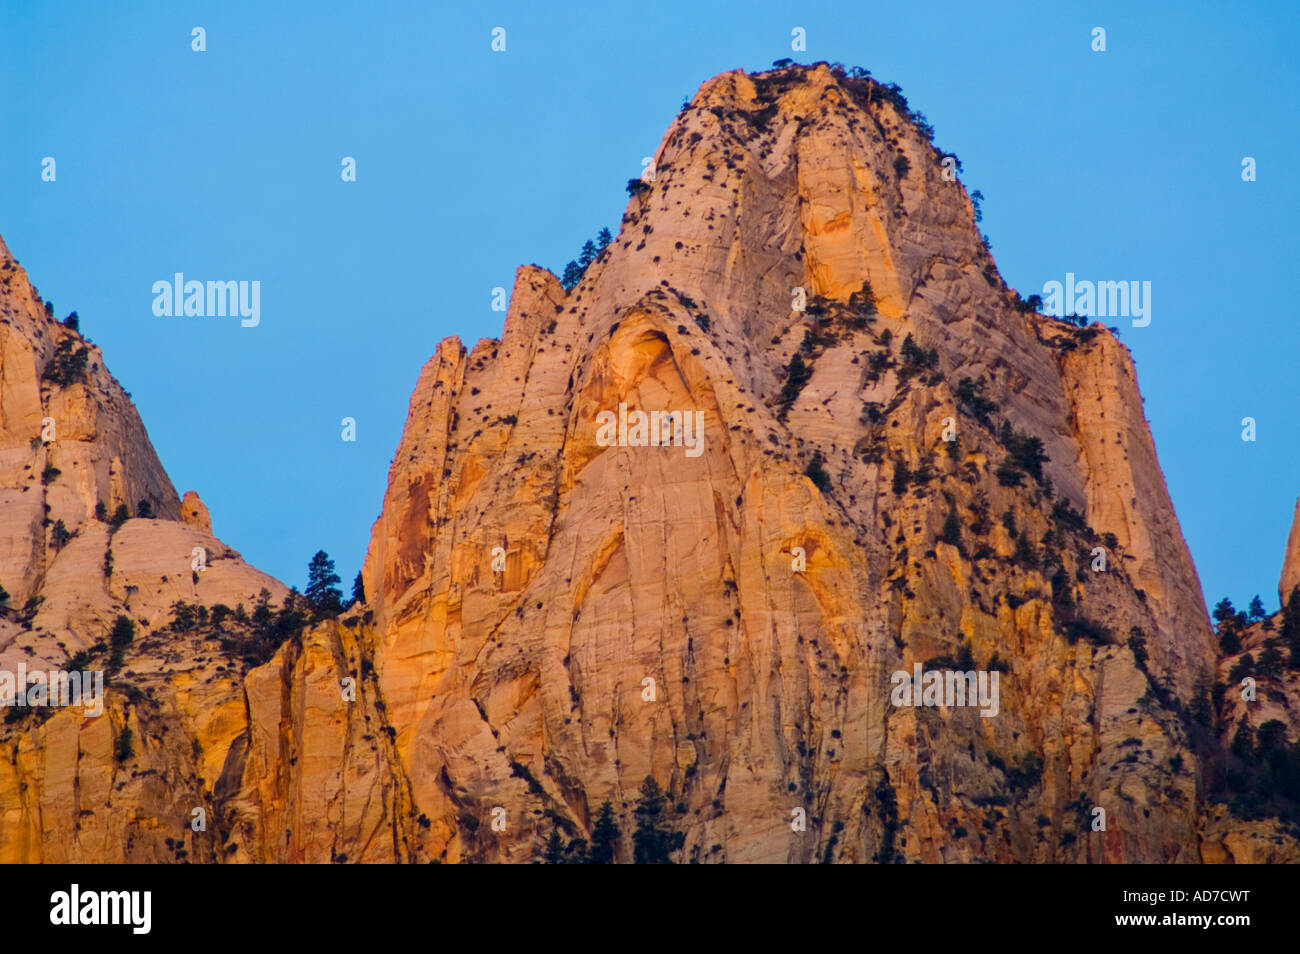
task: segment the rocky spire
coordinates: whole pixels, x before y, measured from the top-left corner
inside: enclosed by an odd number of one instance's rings
[[[569,291],[546,269],[519,268],[500,340],[442,340],[418,377],[364,568],[365,601],[260,657],[230,638],[197,630],[193,669],[151,679],[175,739],[138,756],[172,787],[112,788],[114,811],[144,820],[112,828],[78,818],[109,785],[113,732],[140,716],[119,702],[111,723],[26,733],[17,760],[0,759],[0,803],[25,805],[12,829],[0,829],[0,860],[163,860],[195,792],[219,818],[196,861],[533,861],[557,827],[590,841],[598,806],[609,800],[624,833],[647,775],[667,794],[684,861],[1155,862],[1298,859],[1296,840],[1272,825],[1205,817],[1188,718],[1212,680],[1218,655],[1201,591],[1161,475],[1128,351],[1104,328],[1077,329],[1033,313],[1004,283],[975,225],[971,201],[924,122],[894,87],[823,64],[709,79],[670,126],[630,199],[617,234]],[[999,697],[938,708],[899,690],[921,671],[979,671]],[[43,759],[78,768],[48,779],[26,768]],[[1092,831],[1093,808],[1107,810],[1107,830]]]
[[[1281,604],[1285,605],[1290,597],[1291,592],[1300,584],[1300,498],[1298,498],[1284,558],[1279,583],[1279,599]]]

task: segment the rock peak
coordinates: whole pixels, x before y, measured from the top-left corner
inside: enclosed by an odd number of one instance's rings
[[[1300,585],[1300,498],[1298,498],[1289,535],[1279,583],[1279,598],[1281,605],[1285,606],[1293,590]]]
[[[184,495],[181,502],[181,518],[184,523],[208,534],[212,534],[212,525],[208,509],[194,490],[187,490]]]
[[[0,860],[164,858],[193,801],[153,783],[178,778],[176,792],[206,790],[220,824],[190,845],[200,861],[533,861],[560,830],[591,843],[598,806],[611,802],[624,833],[637,825],[632,803],[648,775],[668,794],[684,862],[1150,862],[1296,859],[1297,840],[1272,828],[1206,820],[1197,780],[1208,774],[1184,721],[1222,662],[1148,430],[1130,354],[1102,327],[1078,328],[1034,314],[1005,286],[974,223],[970,199],[897,87],[827,64],[714,76],[672,123],[629,201],[617,236],[578,272],[519,268],[500,339],[443,339],[417,380],[362,574],[365,602],[262,655],[260,626],[230,634],[170,625],[167,640],[193,639],[144,687],[168,698],[153,727],[128,780],[113,764],[113,733],[143,711],[123,696],[110,719],[23,733],[17,758],[0,760],[0,796],[21,806]],[[212,546],[201,501],[187,492],[180,521],[134,520],[117,529],[95,522],[54,561],[105,590],[92,642],[108,619],[197,597],[233,608],[216,626],[268,619],[228,550]],[[1000,673],[997,716],[900,704],[890,686],[919,667]],[[1093,837],[1076,806],[1104,805],[1115,820],[1105,838]],[[807,806],[812,827],[791,839],[791,806]],[[188,562],[195,541],[214,550],[202,573]],[[118,558],[112,582],[99,583],[108,544]],[[511,820],[508,839],[488,831],[499,810]],[[44,566],[44,544],[10,559]],[[340,700],[340,678],[357,676],[355,700]],[[192,672],[173,679],[173,659],[196,659]],[[40,536],[40,507],[31,507],[27,535]],[[147,560],[171,561],[163,581]]]

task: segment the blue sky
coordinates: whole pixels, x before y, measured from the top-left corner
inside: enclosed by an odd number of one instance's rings
[[[428,3],[25,3],[0,6],[0,233],[61,317],[73,308],[136,403],[177,489],[197,489],[212,511],[216,533],[256,565],[301,588],[311,554],[322,547],[335,558],[346,586],[361,564],[419,369],[443,336],[495,337],[503,316],[490,310],[492,287],[510,287],[516,265],[536,262],[558,271],[601,226],[616,227],[627,199],[623,187],[700,82],[729,68],[763,69],[780,57],[861,65],[902,89],[937,129],[936,144],[961,156],[967,187],[984,192],[984,226],[1005,279],[1026,294],[1065,277],[1151,280],[1154,318],[1148,328],[1120,327],[1134,354],[1160,460],[1208,599],[1262,597],[1271,608],[1300,476],[1295,426],[1300,318],[1287,303],[1295,255],[1299,4],[1004,4],[993,14],[968,3],[855,3],[729,3],[436,5]],[[179,270],[194,278],[261,280],[261,324],[153,317],[151,285]],[[356,157],[358,182],[340,181],[341,157]],[[1258,182],[1241,182],[1242,157],[1257,159]],[[42,157],[56,157],[57,182],[40,181]],[[807,53],[790,51],[793,27],[806,29]],[[507,28],[505,53],[489,49],[494,26]],[[357,419],[357,442],[340,440],[344,416]],[[206,29],[207,52],[191,51],[192,27]],[[1090,49],[1094,26],[1107,29],[1107,52]],[[1258,440],[1240,440],[1244,416],[1257,419]]]

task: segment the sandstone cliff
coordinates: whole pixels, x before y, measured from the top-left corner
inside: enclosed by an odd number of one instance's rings
[[[182,505],[156,456],[132,403],[106,369],[98,348],[48,311],[5,246],[0,242],[0,585],[8,596],[0,608],[0,671],[104,668],[109,631],[119,615],[132,621],[137,635],[112,677],[107,708],[101,716],[85,719],[81,708],[39,709],[8,708],[0,738],[0,861],[153,860],[153,847],[179,831],[191,805],[204,805],[202,776],[215,783],[231,738],[246,719],[243,687],[226,667],[172,629],[175,604],[252,606],[262,589],[281,599],[288,590],[213,537],[202,503],[191,493],[185,498],[204,518],[181,522]],[[132,727],[140,760],[126,767],[114,757],[124,727]],[[207,744],[207,760],[196,754]]]
[[[260,653],[255,621],[178,628],[157,612],[175,600],[219,601],[145,565],[76,606],[69,590],[43,642],[129,607],[154,634],[131,647],[125,688],[98,721],[64,711],[5,737],[12,758],[0,760],[0,859],[266,861],[533,861],[553,833],[590,840],[600,803],[613,803],[628,861],[638,786],[651,775],[668,794],[668,823],[685,836],[679,859],[712,862],[910,861],[1097,862],[1296,860],[1298,843],[1273,820],[1243,822],[1207,800],[1208,744],[1189,713],[1221,663],[1194,569],[1164,485],[1127,350],[1105,328],[1076,329],[1032,313],[1004,284],[974,224],[971,200],[896,89],[822,66],[722,75],[704,84],[654,152],[654,179],[635,187],[617,236],[571,291],[540,267],[519,268],[502,337],[473,347],[445,339],[420,374],[362,574],[368,601]],[[209,530],[204,510],[177,502],[140,430],[121,452],[120,500],[153,494],[158,520],[131,520],[111,537],[115,555],[157,535],[170,552]],[[6,423],[11,376],[27,404],[15,404],[10,482],[45,464],[29,441],[56,396],[30,392],[42,359],[10,375],[9,352],[48,356],[65,332],[28,301],[26,330],[3,343]],[[890,676],[919,664],[998,671],[999,711],[894,706]],[[702,446],[612,446],[599,435],[601,413],[703,412]],[[6,553],[24,596],[59,585],[34,509]],[[81,506],[67,579],[89,574],[111,528],[87,525],[86,504],[113,494],[112,467]],[[264,584],[232,556],[221,602]],[[142,745],[125,760],[114,752],[125,726]],[[187,826],[196,805],[214,820],[200,835]],[[99,440],[82,471],[109,453]]]
[[[1198,582],[1163,483],[1127,352],[1105,329],[1072,330],[1026,311],[1003,284],[973,223],[971,203],[896,93],[821,67],[751,76],[731,72],[706,83],[655,150],[655,180],[636,190],[617,239],[568,295],[548,272],[521,268],[501,341],[441,343],[418,383],[364,571],[375,622],[375,667],[417,803],[438,822],[430,849],[450,858],[505,859],[534,850],[556,816],[587,832],[595,806],[607,798],[626,811],[647,773],[671,792],[687,836],[683,858],[707,860],[1199,860],[1201,839],[1196,770],[1182,709],[1217,657]],[[969,710],[897,709],[888,702],[889,673],[961,651],[1006,664],[1001,715],[985,721]],[[617,407],[705,412],[707,450],[596,446],[596,414]],[[510,837],[471,836],[457,818],[484,818],[494,804],[506,807]],[[1042,441],[1041,480],[1005,464],[1028,434]],[[781,400],[796,351],[812,373],[792,401]],[[792,808],[816,818],[808,834],[790,832]],[[803,474],[816,456],[829,480],[820,488]],[[1085,825],[1094,806],[1109,813],[1104,834]],[[947,419],[958,423],[955,447],[940,439]],[[811,304],[803,313],[791,306],[798,288]],[[645,679],[656,679],[656,701],[644,701]],[[1099,545],[1109,568],[1093,572]]]
[[[1288,539],[1278,590],[1280,603],[1286,604],[1295,588],[1300,585],[1300,498],[1298,498]]]

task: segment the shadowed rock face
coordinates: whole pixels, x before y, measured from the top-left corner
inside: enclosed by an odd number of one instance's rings
[[[1016,307],[974,225],[971,203],[894,92],[817,66],[763,74],[726,73],[704,84],[655,150],[654,180],[630,200],[617,238],[569,293],[543,268],[520,268],[501,340],[444,340],[420,374],[363,571],[367,605],[314,628],[244,674],[216,671],[221,654],[200,642],[180,648],[186,670],[151,708],[118,698],[106,720],[60,714],[12,740],[21,769],[0,768],[0,793],[53,786],[38,766],[74,745],[97,756],[63,771],[44,815],[4,816],[0,852],[13,859],[166,857],[161,837],[126,839],[122,821],[70,836],[69,780],[94,770],[100,791],[114,780],[110,723],[158,740],[135,759],[187,785],[160,795],[146,778],[112,797],[172,833],[188,824],[188,800],[211,807],[215,823],[185,844],[199,860],[533,861],[554,827],[588,840],[598,805],[612,801],[624,832],[619,857],[631,860],[632,805],[647,774],[668,792],[668,824],[685,833],[684,861],[1167,861],[1295,859],[1295,841],[1204,809],[1185,708],[1218,663],[1200,587],[1163,483],[1127,350],[1105,329],[1074,330]],[[998,670],[998,711],[894,705],[891,676],[914,667]],[[702,450],[603,439],[601,413],[702,413]],[[208,534],[194,507],[169,531]],[[801,388],[787,371],[796,353],[810,372]],[[1094,807],[1106,809],[1106,831],[1091,831]],[[792,810],[805,810],[807,831],[791,831]]]

